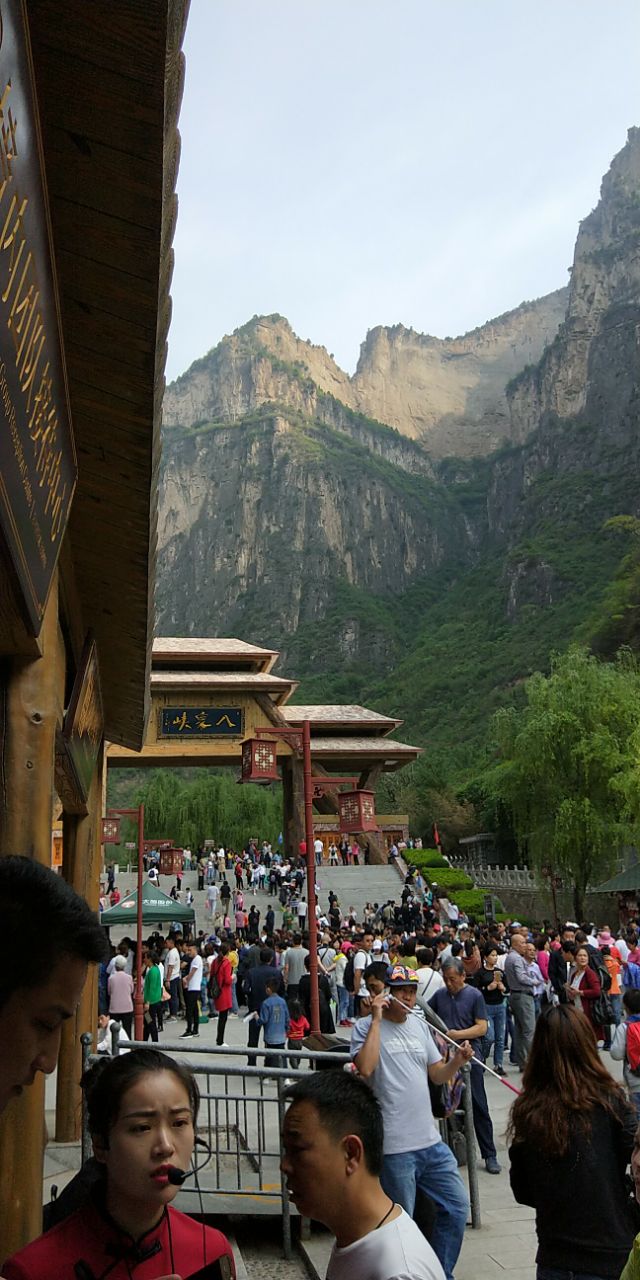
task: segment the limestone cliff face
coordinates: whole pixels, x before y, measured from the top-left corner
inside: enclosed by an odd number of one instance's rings
[[[285,404],[312,416],[319,391],[334,396],[348,407],[356,407],[348,376],[340,370],[325,349],[300,340],[283,317],[257,317],[220,343],[202,359],[195,361],[188,371],[166,389],[162,418],[166,427],[191,425],[222,421],[236,421],[265,404]]]
[[[520,307],[459,338],[441,340],[401,327],[371,329],[363,346],[353,384],[358,409],[398,428],[403,433],[421,442],[433,457],[485,455],[513,438],[505,385],[528,364],[535,364],[555,336],[564,317],[568,292],[564,288],[532,303],[524,303]]]
[[[324,349],[299,339],[282,316],[257,317],[225,339],[165,391],[164,424],[168,428],[238,420],[266,405],[283,405],[321,420],[335,421],[335,409],[327,405],[327,397],[348,409],[395,429],[401,435],[418,442],[431,457],[485,455],[513,437],[505,390],[506,384],[529,364],[536,362],[556,334],[565,314],[567,290],[562,290],[519,308],[460,338],[440,340],[402,327],[372,329],[362,346],[358,369],[351,380]]]
[[[614,159],[602,182],[600,203],[580,225],[575,249],[565,322],[538,365],[523,372],[508,389],[512,440],[522,442],[551,414],[563,419],[575,418],[585,411],[593,382],[590,368],[602,340],[611,348],[611,328],[618,332],[621,347],[626,341],[621,331],[635,325],[634,315],[640,303],[640,128],[629,129],[627,144]]]
[[[346,441],[290,414],[266,413],[250,425],[222,427],[174,439],[165,455],[159,530],[162,569],[157,596],[159,627],[166,634],[239,629],[247,639],[249,617],[282,646],[287,633],[325,613],[337,581],[367,593],[398,594],[437,571],[446,559],[452,562],[471,553],[474,545],[463,517],[441,488],[417,477],[413,481],[390,463],[377,463],[365,446]]]

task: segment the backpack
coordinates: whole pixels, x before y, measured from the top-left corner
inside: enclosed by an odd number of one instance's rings
[[[220,996],[222,988],[221,987],[218,979],[218,975],[222,962],[219,958],[215,970],[212,965],[209,980],[209,990],[211,997],[215,1000]]]
[[[452,1079],[443,1085],[435,1085],[427,1076],[432,1112],[434,1119],[446,1119],[459,1109],[464,1088],[464,1082],[460,1070]],[[445,1062],[449,1061],[451,1054],[451,1049],[449,1045],[434,1027],[429,1027],[435,1043]]]
[[[599,978],[602,992],[605,993],[609,992],[612,984],[611,974],[606,966],[603,958],[600,953],[589,950],[589,965]]]
[[[353,994],[354,990],[355,980],[354,976],[355,970],[354,971],[355,952],[352,952],[347,960],[344,972],[344,984],[345,988],[349,994]]]

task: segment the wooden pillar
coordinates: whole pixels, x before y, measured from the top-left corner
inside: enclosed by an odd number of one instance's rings
[[[70,1142],[79,1139],[81,1131],[81,1092],[79,1086],[81,1071],[81,1051],[80,1036],[85,1030],[95,1035],[98,1007],[98,966],[91,965],[83,993],[74,1017],[63,1023],[57,1078],[55,1141]],[[97,911],[98,907],[101,854],[101,826],[103,787],[104,751],[102,749],[89,792],[86,815],[63,814],[63,878]]]
[[[35,660],[16,659],[8,666],[4,689],[6,713],[1,747],[3,768],[0,785],[0,856],[18,852],[50,867],[55,740],[57,726],[62,714],[64,699],[64,647],[58,625],[57,576],[51,589],[40,636],[41,656]],[[0,1119],[0,1152],[3,1189],[0,1198],[0,1260],[37,1236],[42,1230],[42,1187],[45,1134],[44,1101],[44,1078],[39,1076],[36,1083],[8,1106]],[[3,1052],[11,1053],[11,1046],[3,1046]]]
[[[303,774],[302,761],[296,754],[282,760],[283,806],[283,821],[284,849],[286,854],[297,856],[300,842],[305,838],[305,820]]]

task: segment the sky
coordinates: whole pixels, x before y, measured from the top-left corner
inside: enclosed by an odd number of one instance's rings
[[[235,328],[257,314],[281,313],[301,337],[326,346],[344,370],[353,373],[368,328],[399,323],[439,337],[459,335],[520,304],[566,284],[579,221],[596,205],[601,179],[632,125],[640,125],[639,76],[640,6],[633,0],[392,0],[192,0],[185,42],[186,78],[180,121],[182,144],[167,378],[173,379]]]

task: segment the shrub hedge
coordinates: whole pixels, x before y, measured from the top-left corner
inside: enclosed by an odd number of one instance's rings
[[[451,869],[447,867],[441,870],[437,868],[434,874],[430,879],[437,884],[440,891],[446,891],[448,896],[454,895],[457,903],[457,890],[473,889],[473,881],[464,871],[456,869]]]
[[[407,849],[404,853],[405,861],[410,864],[416,865],[420,868],[443,867],[447,867],[448,864],[442,854],[437,849],[427,849],[411,850]]]

